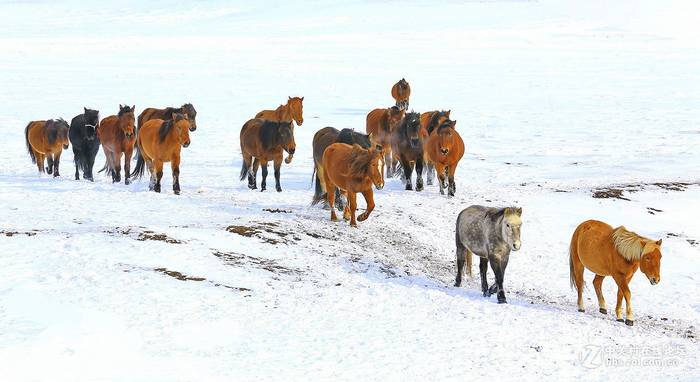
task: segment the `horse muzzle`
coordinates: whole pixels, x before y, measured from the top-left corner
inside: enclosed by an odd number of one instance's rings
[[[660,276],[659,278],[655,277],[649,277],[649,282],[650,280],[651,285],[657,285],[660,281]]]
[[[190,141],[187,141],[185,142],[181,145],[185,148],[186,148],[190,145]]]
[[[411,137],[410,142],[411,147],[415,148],[419,145],[420,141],[418,138],[412,138]]]
[[[449,152],[449,149],[440,149],[441,153],[445,156],[447,156]]]
[[[189,128],[189,131],[192,132],[196,131],[197,127],[196,125],[192,124],[191,124]]]
[[[69,145],[68,144],[64,144],[63,146],[64,147],[62,148],[67,150],[69,147]]]
[[[382,190],[384,186],[384,183],[380,183],[382,184],[375,184],[375,188],[378,190]]]
[[[521,247],[521,242],[519,241],[514,243],[513,242],[512,249],[514,251],[518,251]]]

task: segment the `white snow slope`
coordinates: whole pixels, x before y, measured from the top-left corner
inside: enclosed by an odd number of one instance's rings
[[[522,1],[429,2],[401,1],[241,2],[215,1],[167,3],[129,0],[113,2],[0,1],[0,137],[0,373],[2,381],[485,380],[700,380],[699,205],[700,84],[697,7],[693,2]],[[404,76],[412,85],[411,107],[418,111],[450,108],[468,148],[457,174],[457,196],[448,200],[433,186],[420,193],[404,191],[399,179],[389,179],[384,190],[375,192],[376,211],[356,229],[329,221],[329,211],[311,206],[311,136],[323,126],[363,130],[368,110],[391,105],[390,86]],[[64,152],[60,178],[38,176],[25,151],[23,130],[29,120],[76,116],[86,106],[100,109],[102,117],[115,113],[120,102],[144,109],[188,102],[197,106],[199,127],[183,155],[181,171],[182,196],[172,195],[169,170],[165,172],[163,194],[148,193],[146,179],[124,186],[99,175],[94,183],[73,180],[72,150]],[[632,328],[600,314],[587,272],[586,313],[578,313],[568,278],[568,242],[577,223],[593,218],[624,226],[650,238],[664,238],[661,283],[653,288],[642,274],[631,285],[636,321]],[[460,210],[472,204],[523,206],[523,249],[513,253],[505,277],[508,305],[481,296],[476,278],[454,289],[454,221]],[[238,178],[241,162],[237,136],[241,125],[261,109],[274,108],[292,95],[305,95],[305,124],[296,128],[297,154],[293,163],[282,168],[282,193],[250,191]],[[623,199],[593,199],[594,189],[625,184]],[[604,286],[609,312],[614,310],[616,287],[609,277]]]

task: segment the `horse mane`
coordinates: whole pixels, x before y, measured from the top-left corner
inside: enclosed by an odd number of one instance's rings
[[[127,113],[132,112],[131,108],[128,106],[123,106],[125,107],[120,107],[120,109],[117,116],[120,117]]]
[[[48,142],[50,145],[54,144],[58,136],[58,125],[62,124],[67,125],[67,122],[62,118],[54,120],[52,119],[45,122],[44,129],[47,132]]]
[[[622,257],[629,261],[636,261],[640,259],[642,255],[651,251],[651,249],[645,252],[646,248],[654,241],[627,230],[623,225],[614,229],[612,233],[612,237],[615,248]]]
[[[291,124],[287,122],[279,122],[268,120],[263,120],[262,126],[260,128],[260,140],[265,150],[269,150],[276,146],[277,142],[277,133],[282,125],[287,125],[291,130]]]
[[[442,125],[438,126],[438,122],[441,116],[445,116],[447,112],[443,110],[441,111],[436,111],[432,113],[427,129],[429,135],[438,127],[442,128]]]
[[[182,105],[180,109],[182,112],[183,113],[188,115],[188,117],[193,118],[196,116],[196,111],[191,103],[186,103]]]
[[[363,149],[360,145],[354,144],[352,147],[352,151],[349,157],[350,165],[350,169],[353,176],[359,175],[364,177],[368,173],[370,168],[369,164],[372,159],[372,155],[369,150]]]
[[[404,117],[397,128],[397,130],[403,130],[402,132],[404,135],[407,131],[407,127],[409,122],[412,121],[417,122],[420,126],[420,114],[416,112],[412,111],[405,114]]]
[[[185,118],[184,117],[183,115],[177,112],[175,120],[171,119],[165,120],[164,121],[161,125],[158,132],[159,136],[159,142],[163,142],[170,132],[175,125],[175,123]]]

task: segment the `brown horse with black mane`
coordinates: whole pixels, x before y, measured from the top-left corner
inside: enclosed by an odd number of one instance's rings
[[[357,206],[357,193],[362,193],[367,204],[367,210],[356,219],[362,221],[366,220],[375,207],[372,188],[373,184],[377,189],[383,189],[384,181],[382,169],[382,146],[376,145],[368,150],[356,145],[351,146],[343,143],[335,143],[327,147],[323,155],[323,163],[325,182],[327,189],[327,195],[331,212],[331,221],[337,221],[334,204],[336,187],[342,190],[343,194],[348,198],[349,204],[344,207],[344,218],[350,221],[350,226],[357,227],[355,214]]]
[[[424,153],[423,149],[424,137],[421,133],[420,118],[419,113],[411,112],[405,115],[401,122],[392,133],[392,156],[400,163],[400,169],[396,170],[397,175],[402,177],[406,190],[413,190],[411,179],[414,167],[416,171],[416,191],[422,191],[424,187],[422,178],[424,163]],[[400,170],[403,170],[403,174],[400,174]]]
[[[331,127],[326,127],[316,132],[314,136],[312,145],[313,149],[314,167],[313,175],[315,183],[315,192],[312,201],[312,206],[322,201],[327,202],[324,172],[322,161],[323,155],[327,147],[334,143],[343,143],[351,145],[357,144],[366,149],[370,148],[373,138],[372,134],[366,135],[347,128],[341,130]],[[338,208],[343,208],[343,204],[339,192],[336,195],[336,201]]]
[[[394,84],[391,90],[391,95],[396,101],[396,105],[399,109],[403,110],[407,110],[409,103],[409,99],[411,92],[410,84],[403,78],[395,84]]]
[[[120,105],[118,114],[109,116],[102,120],[97,130],[97,136],[102,145],[106,160],[105,166],[99,172],[106,171],[107,174],[112,176],[113,183],[121,181],[121,159],[124,154],[124,176],[126,185],[130,184],[130,170],[131,160],[136,139],[134,117],[135,106]]]
[[[189,133],[191,126],[187,114],[174,111],[169,119],[151,119],[145,122],[138,130],[137,147],[137,164],[131,176],[141,178],[147,165],[150,175],[149,191],[161,192],[161,181],[163,174],[163,165],[166,161],[171,163],[173,182],[173,190],[176,195],[180,195],[179,173],[181,147],[188,147],[190,143]]]
[[[69,145],[69,127],[67,122],[60,117],[58,120],[32,121],[25,127],[25,141],[28,153],[33,163],[36,164],[40,173],[46,172],[56,177],[60,176],[59,171],[60,157],[62,153],[63,149],[68,149]],[[46,159],[48,167],[44,168],[44,159]]]
[[[366,117],[366,132],[374,137],[376,143],[382,146],[384,150],[386,169],[386,177],[392,177],[395,167],[393,161],[391,143],[391,137],[394,130],[400,123],[405,115],[404,111],[395,106],[388,108],[380,108],[372,110]]]
[[[601,221],[589,220],[580,224],[576,229],[572,237],[570,247],[570,285],[577,288],[578,296],[578,311],[585,312],[582,295],[584,286],[583,272],[586,268],[596,274],[593,283],[598,300],[600,314],[608,314],[602,292],[602,284],[605,276],[612,276],[618,287],[617,295],[616,314],[617,321],[626,323],[631,326],[634,322],[629,284],[638,268],[646,275],[652,286],[660,283],[660,260],[662,256],[660,248],[662,240],[654,241],[627,230],[623,225],[614,229],[609,225]],[[623,297],[626,303],[626,317],[623,321],[622,308],[622,301]]]
[[[436,128],[431,133],[426,140],[424,145],[425,157],[428,163],[428,175],[427,173],[428,184],[431,184],[431,180],[434,175],[435,169],[437,169],[440,193],[444,195],[444,188],[448,188],[448,196],[454,196],[456,189],[454,176],[458,163],[464,155],[465,149],[464,143],[459,134],[455,128],[457,122],[446,119]]]
[[[240,181],[248,177],[248,188],[257,190],[256,178],[258,167],[262,164],[262,174],[261,191],[266,191],[267,163],[273,160],[276,185],[276,190],[281,193],[280,173],[284,150],[289,154],[285,162],[289,164],[296,148],[293,129],[291,122],[278,122],[261,119],[251,119],[244,124],[240,132],[240,143],[243,160],[240,176]]]
[[[140,129],[147,120],[156,119],[166,120],[171,119],[173,113],[179,113],[187,115],[190,125],[189,131],[195,131],[197,127],[196,122],[196,117],[197,113],[194,107],[191,103],[186,103],[179,108],[167,107],[163,109],[153,108],[148,108],[143,110],[138,117],[138,128]]]

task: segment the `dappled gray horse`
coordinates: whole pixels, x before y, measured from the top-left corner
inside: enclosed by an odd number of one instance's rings
[[[522,208],[509,207],[505,208],[493,208],[475,205],[463,210],[458,216],[456,223],[456,243],[457,273],[455,287],[461,286],[463,269],[466,261],[468,275],[471,277],[472,259],[472,254],[476,254],[480,259],[479,267],[481,276],[481,284],[484,297],[488,297],[497,292],[498,303],[506,303],[505,293],[503,287],[503,279],[509,256],[511,250],[517,251],[521,248],[520,233],[522,224],[521,219]],[[486,276],[488,262],[495,275],[495,283],[489,288]]]

